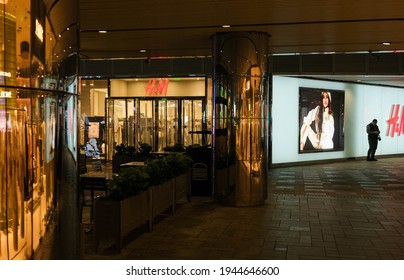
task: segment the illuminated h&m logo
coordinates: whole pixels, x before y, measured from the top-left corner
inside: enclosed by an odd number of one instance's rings
[[[402,106],[401,111],[401,118],[399,118],[400,104],[393,104],[391,109],[390,118],[387,122],[388,124],[387,133],[386,131],[386,136],[389,136],[394,137],[396,133],[398,137],[399,136],[404,133],[404,106]]]
[[[150,96],[153,95],[167,95],[167,91],[169,83],[169,79],[167,78],[165,79],[160,79],[159,78],[158,83],[156,79],[150,79],[147,85],[146,87],[145,85],[146,93],[146,94]]]

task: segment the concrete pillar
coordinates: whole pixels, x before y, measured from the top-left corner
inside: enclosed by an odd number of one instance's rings
[[[268,124],[268,105],[269,87],[268,58],[269,34],[260,32],[226,32],[213,35],[213,90],[214,106],[213,139],[215,170],[214,196],[218,201],[237,206],[254,206],[263,204],[267,196]],[[221,173],[227,166],[227,172]],[[222,181],[226,176],[227,182]]]

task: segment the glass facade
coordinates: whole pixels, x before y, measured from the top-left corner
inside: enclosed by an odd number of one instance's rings
[[[211,144],[210,134],[201,132],[211,131],[211,84],[210,79],[200,78],[134,78],[132,79],[88,80],[81,80],[81,131],[80,135],[85,135],[80,140],[80,144],[84,148],[82,152],[88,157],[94,158],[86,149],[90,141],[100,153],[100,159],[105,155],[105,160],[112,160],[115,146],[121,144],[129,146],[137,146],[141,143],[148,143],[154,151],[162,151],[166,147],[180,143],[186,146],[198,144],[203,145]],[[96,133],[90,134],[91,127],[96,128]]]
[[[56,41],[48,20],[45,16],[45,9],[41,1],[30,1],[8,0],[0,3],[0,43],[2,47],[0,51],[0,211],[0,259],[30,259],[38,250],[49,225],[57,209],[57,179],[59,150],[63,145],[60,135],[64,126],[58,125],[69,110],[75,107],[73,99],[71,106],[64,106],[63,94],[67,97],[68,93],[58,91],[58,87],[64,88],[64,81],[58,81],[58,71],[56,71],[53,51]],[[73,132],[76,121],[72,118],[69,128]],[[75,139],[71,139],[72,147],[74,147]],[[73,138],[78,133],[71,133]],[[74,93],[73,87],[70,93]]]

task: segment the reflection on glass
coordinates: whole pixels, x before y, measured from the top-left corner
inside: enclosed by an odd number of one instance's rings
[[[182,113],[182,126],[183,144],[186,146],[197,144],[202,145],[202,136],[203,138],[202,129],[202,119],[203,115],[202,110],[202,100],[183,100]]]
[[[167,103],[167,145],[165,146],[172,146],[178,143],[178,131],[177,133],[178,125],[178,100],[168,100]]]
[[[114,130],[115,132],[114,125],[114,113],[113,115],[114,109],[114,100],[112,99],[108,99],[107,102],[107,113],[106,111],[107,117],[106,123],[107,131],[107,159],[112,161],[112,157],[114,152],[114,147],[115,142],[114,137],[115,137]]]
[[[166,125],[167,117],[167,101],[165,100],[159,100],[158,103],[158,124],[157,128],[158,136],[158,150],[162,150],[163,148],[167,146],[167,137],[166,139],[167,131],[167,123]]]
[[[135,146],[135,123],[136,125],[135,119],[136,121],[135,112],[135,103],[133,99],[128,99],[127,102],[127,115],[128,137],[127,142],[129,146]]]
[[[154,101],[150,100],[140,100],[139,103],[139,116],[138,131],[138,135],[139,143],[145,143],[150,145],[154,148],[154,109],[154,105],[153,107]]]
[[[178,108],[178,100],[159,100],[158,103],[158,150],[162,151],[164,147],[176,145],[178,137],[177,134]]]
[[[26,138],[21,136],[25,134],[25,118],[26,114],[25,110],[7,109],[2,108],[0,112],[0,141],[0,170],[1,174],[0,195],[0,259],[6,259],[17,254],[26,244],[28,235],[26,229],[26,213],[24,207],[24,180],[26,177]]]

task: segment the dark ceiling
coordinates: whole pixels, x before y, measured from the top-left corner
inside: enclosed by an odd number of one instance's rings
[[[236,31],[264,31],[271,35],[270,50],[271,54],[290,53],[376,51],[385,50],[404,50],[404,1],[400,0],[305,0],[167,0],[155,1],[151,0],[80,0],[80,26],[81,54],[89,58],[146,57],[211,56],[211,36],[217,32]],[[390,42],[389,46],[383,45],[382,42]],[[108,33],[100,34],[99,30],[104,30]],[[223,25],[231,25],[224,29]],[[139,52],[146,49],[146,53]]]
[[[238,31],[262,31],[270,34],[270,54],[333,53],[346,53],[362,51],[369,52],[401,52],[404,48],[404,1],[400,0],[305,0],[167,0],[78,0],[79,19],[75,19],[79,24],[80,53],[83,58],[94,59],[123,58],[149,58],[210,56],[212,48],[211,36],[217,32]],[[63,18],[75,9],[67,11],[61,3],[71,3],[70,0],[48,0],[44,2],[59,3],[59,11],[55,15],[63,15],[60,19],[55,17],[56,27],[55,32],[63,33],[69,24]],[[227,29],[222,26],[231,25]]]

